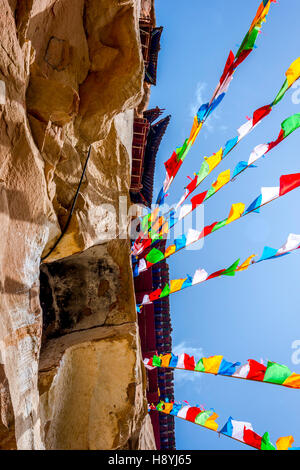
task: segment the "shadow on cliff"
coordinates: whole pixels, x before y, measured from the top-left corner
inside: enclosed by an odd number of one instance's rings
[[[0,293],[3,294],[20,295],[30,290],[30,287],[18,281],[11,278],[11,277],[7,276],[4,281],[4,286],[1,282],[0,285]]]
[[[9,189],[5,188],[5,191],[7,199],[7,204],[5,204],[0,202],[0,213],[7,215],[11,220],[16,220],[23,221],[40,225],[44,225],[44,220],[39,222],[36,219],[32,220],[32,211],[29,206],[28,202],[24,196],[24,192],[14,189]]]

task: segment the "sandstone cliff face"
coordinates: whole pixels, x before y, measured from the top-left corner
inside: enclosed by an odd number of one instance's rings
[[[1,412],[0,448],[39,449],[99,449],[141,447],[154,447],[152,430],[146,417],[145,383],[137,329],[128,240],[108,240],[107,231],[116,221],[116,236],[127,227],[127,220],[118,220],[119,196],[129,197],[133,112],[143,98],[143,63],[140,48],[138,25],[140,1],[133,0],[0,0],[0,94],[5,86],[5,97],[0,96],[0,277],[1,297],[0,350],[1,354],[0,395]],[[41,267],[41,292],[43,315],[40,303],[40,262],[54,244],[66,223],[90,144],[92,148],[89,163],[70,224],[64,237]]]

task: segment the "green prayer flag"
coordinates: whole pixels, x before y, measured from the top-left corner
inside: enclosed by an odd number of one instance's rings
[[[253,49],[254,46],[258,35],[259,33],[260,28],[256,27],[255,27],[248,36],[245,41],[245,43],[243,46],[242,50],[246,50]]]
[[[282,130],[283,128],[284,134],[284,139],[298,128],[300,127],[300,115],[299,113],[287,118],[281,125]]]
[[[155,248],[153,248],[148,254],[146,257],[146,260],[151,263],[154,264],[164,259],[164,254],[159,250]]]
[[[289,87],[288,80],[286,79],[282,87],[276,97],[272,104],[272,105],[276,105],[279,101],[281,101],[284,95],[288,89]]]
[[[205,161],[204,161],[197,175],[197,187],[200,184],[209,173],[209,164]]]
[[[144,232],[149,229],[149,228],[151,224],[150,220],[149,222],[150,216],[152,214],[147,214],[147,215],[143,217],[141,224],[141,228],[143,232]]]
[[[222,275],[233,276],[235,275],[235,273],[240,261],[240,259],[239,259],[235,261],[229,268],[225,270],[226,271],[222,273]]]
[[[227,217],[226,219],[220,222],[219,222],[213,227],[212,232],[214,232],[226,225],[227,221]]]
[[[168,296],[170,293],[170,288],[169,284],[166,284],[160,295],[160,298]]]
[[[182,154],[181,159],[183,162],[186,157],[192,145],[191,141],[187,146],[183,153]]]
[[[153,366],[160,367],[161,365],[161,360],[158,356],[154,355],[153,357],[152,364],[153,362]]]
[[[177,161],[180,161],[185,152],[187,148],[188,139],[186,139],[182,147],[178,147],[176,150],[177,157]]]
[[[159,411],[163,411],[164,407],[164,403],[163,402],[159,402],[157,406],[156,407],[157,410]]]
[[[276,450],[275,446],[271,443],[269,433],[267,432],[263,435],[261,445],[261,450]]]
[[[286,379],[292,374],[291,370],[286,366],[282,365],[272,362],[269,361],[267,367],[264,377],[263,381],[266,382],[274,383],[279,384],[283,384]]]
[[[203,411],[196,416],[195,421],[196,424],[201,425],[203,426],[211,415],[213,413],[210,411]]]
[[[164,237],[158,233],[159,232],[154,231],[151,229],[149,233],[149,235],[152,241],[159,240],[157,239],[161,239]]]
[[[213,187],[211,187],[208,191],[206,196],[204,200],[205,201],[211,197],[215,192],[215,188]]]
[[[251,32],[248,31],[242,42],[242,43],[236,55],[236,59],[240,56],[241,52],[245,50],[253,49],[254,46],[258,35],[259,33],[260,28],[261,27],[257,26],[253,28]]]
[[[205,371],[205,368],[203,364],[203,360],[201,358],[197,363],[194,370],[196,371],[203,372]]]
[[[242,42],[240,47],[235,57],[237,59],[240,55],[241,53],[244,49],[244,47],[247,42],[250,35],[249,31],[248,31]]]

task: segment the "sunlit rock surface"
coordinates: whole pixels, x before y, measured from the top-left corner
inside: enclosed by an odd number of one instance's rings
[[[1,317],[0,328],[0,449],[87,449],[154,448],[153,432],[147,414],[144,371],[141,360],[128,242],[124,240],[107,241],[108,228],[115,222],[114,209],[118,213],[120,196],[129,197],[132,134],[134,111],[144,99],[144,69],[140,46],[138,23],[141,5],[139,0],[0,0],[0,227],[1,233],[0,256]],[[66,223],[90,144],[91,156],[71,221],[64,237],[42,266],[40,279],[40,263],[60,236]],[[152,2],[144,0],[143,9],[153,15]],[[115,237],[123,229],[117,217]],[[40,281],[43,310],[40,301]]]

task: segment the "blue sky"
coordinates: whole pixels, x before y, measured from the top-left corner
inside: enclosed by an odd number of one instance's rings
[[[194,353],[196,357],[223,354],[227,360],[245,362],[248,358],[278,361],[300,374],[300,364],[292,364],[292,343],[300,338],[299,318],[300,302],[300,251],[277,260],[261,263],[232,278],[222,277],[176,294],[170,299],[173,328],[173,343],[177,350]],[[208,101],[219,80],[230,49],[236,52],[239,44],[248,30],[259,4],[259,0],[217,0],[210,2],[195,0],[156,0],[157,24],[164,26],[159,60],[157,86],[152,88],[150,107],[159,106],[172,116],[171,123],[161,145],[157,160],[154,195],[156,197],[165,176],[163,162],[167,160],[176,146],[180,146],[188,135],[192,124],[192,112],[201,104],[201,100]],[[237,135],[236,130],[255,109],[272,102],[284,81],[286,68],[300,55],[299,23],[300,7],[299,0],[282,1],[278,4],[272,4],[269,15],[257,42],[257,47],[237,71],[225,98],[201,133],[170,190],[169,202],[177,201],[188,181],[187,176],[200,169],[203,158],[217,151],[229,139]],[[274,443],[278,437],[293,434],[296,446],[300,446],[300,422],[299,391],[271,385],[187,372],[176,371],[175,391],[177,399],[214,408],[219,415],[218,422],[222,425],[230,415],[237,420],[250,421],[259,435],[268,430]],[[181,251],[169,259],[171,278],[182,277],[200,267],[205,268],[209,273],[228,266],[238,258],[245,259],[252,253],[261,254],[265,245],[280,248],[290,232],[300,234],[300,190],[298,189],[262,209],[260,214],[251,214],[206,238],[203,248],[197,251]],[[299,153],[300,129],[258,162],[258,168],[249,170],[208,201],[205,210],[205,225],[227,217],[231,204],[237,202],[251,203],[259,194],[261,186],[278,186],[280,175],[299,172]],[[284,99],[260,125],[221,164],[200,187],[202,191],[209,188],[219,172],[235,166],[241,160],[247,160],[254,146],[276,139],[281,122],[292,114],[300,112],[300,105],[293,104],[292,96],[295,90],[289,90]],[[177,449],[247,449],[247,447],[187,422],[176,420]]]

